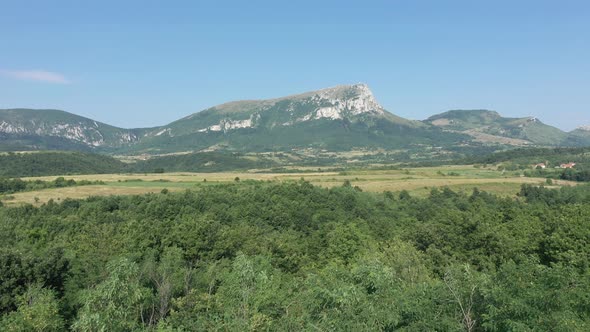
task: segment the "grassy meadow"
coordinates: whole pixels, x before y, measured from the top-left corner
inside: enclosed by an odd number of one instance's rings
[[[396,170],[352,170],[341,172],[322,171],[299,173],[273,173],[256,170],[245,172],[197,173],[184,172],[159,174],[147,173],[123,174],[104,174],[63,176],[67,179],[95,181],[101,181],[105,184],[46,189],[5,195],[2,199],[3,203],[9,205],[29,204],[40,205],[52,199],[58,201],[68,198],[85,198],[91,196],[120,195],[129,195],[159,192],[165,188],[172,192],[188,189],[197,189],[203,186],[219,183],[235,182],[237,177],[241,180],[276,181],[283,182],[304,179],[315,185],[325,187],[341,186],[347,180],[352,185],[369,192],[398,191],[405,190],[416,196],[426,196],[433,187],[448,187],[455,191],[469,192],[476,188],[503,196],[515,196],[523,183],[545,185],[545,178],[524,177],[520,172],[504,172],[489,168],[479,168],[469,165],[451,166],[412,168]],[[556,180],[551,186],[563,186],[576,185],[576,182]],[[55,176],[23,178],[27,180],[41,180],[48,181],[55,180]]]

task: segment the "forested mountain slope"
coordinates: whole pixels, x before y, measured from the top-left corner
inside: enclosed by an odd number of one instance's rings
[[[0,154],[0,177],[26,177],[75,174],[89,174],[118,173],[126,170],[126,165],[118,160],[108,156],[90,153],[70,152],[37,152],[33,153],[16,153]]]

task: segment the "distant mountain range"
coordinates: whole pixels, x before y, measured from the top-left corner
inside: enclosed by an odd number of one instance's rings
[[[494,111],[482,110],[455,110],[432,116],[424,121],[427,123],[449,131],[458,132],[470,135],[476,141],[484,143],[492,143],[514,145],[536,145],[553,146],[565,144],[570,134],[562,131],[559,129],[545,124],[535,117],[519,118],[506,118]]]
[[[53,149],[80,150],[85,151],[99,149],[104,147],[115,148],[126,146],[138,142],[142,130],[131,130],[119,128],[63,111],[57,110],[10,109],[0,110],[0,150],[49,150]]]
[[[369,88],[363,84],[339,86],[275,99],[239,101],[223,104],[195,113],[164,126],[152,128],[126,129],[116,127],[59,110],[6,109],[0,111],[0,150],[39,150],[50,149],[89,150],[101,152],[135,154],[142,153],[153,154],[223,150],[246,152],[279,151],[308,148],[332,151],[343,151],[355,149],[395,149],[494,145],[503,146],[590,146],[590,127],[583,127],[568,133],[543,123],[535,118],[504,118],[494,111],[482,110],[454,110],[433,116],[423,121],[408,120],[386,111],[376,100]]]

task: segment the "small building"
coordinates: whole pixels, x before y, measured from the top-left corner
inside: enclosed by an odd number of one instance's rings
[[[577,164],[575,163],[571,162],[566,164],[561,164],[560,167],[561,168],[563,169],[572,168]]]

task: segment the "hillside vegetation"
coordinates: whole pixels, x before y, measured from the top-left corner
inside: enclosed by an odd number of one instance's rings
[[[124,163],[112,157],[100,154],[71,152],[37,152],[35,153],[11,153],[0,155],[0,177],[30,177],[68,175],[95,174],[131,173],[135,172],[144,173],[156,173],[180,171],[191,172],[215,172],[233,170],[244,170],[258,168],[267,168],[276,165],[272,161],[265,159],[249,158],[241,154],[217,152],[209,152],[181,155],[174,155],[157,157],[146,160],[139,160],[132,163]]]
[[[14,153],[0,154],[0,177],[25,177],[76,174],[92,174],[115,173],[120,172],[125,168],[125,164],[111,157],[97,154],[76,152],[41,152],[37,153]]]
[[[7,178],[0,178],[0,194],[10,194],[18,192],[41,190],[51,188],[60,188],[96,184],[105,184],[101,181],[89,181],[85,180],[77,181],[70,179],[67,180],[63,177],[59,177],[52,181],[32,180],[27,181],[17,178],[13,179]]]
[[[202,153],[197,153],[181,155],[175,155],[152,158],[144,161],[140,161],[134,164],[128,165],[128,169],[134,172],[220,172],[227,171],[244,170],[260,168],[269,168],[278,164],[266,159],[261,159],[254,157],[249,158],[241,154],[237,153],[204,152]]]
[[[475,141],[492,144],[522,146],[526,145],[539,146],[586,146],[590,144],[589,136],[579,131],[575,131],[568,133],[549,125],[543,123],[538,119],[534,117],[514,118],[502,117],[498,112],[487,110],[454,110],[431,116],[425,122],[449,131],[471,135]]]
[[[549,168],[559,166],[564,163],[575,162],[581,165],[586,164],[590,161],[590,147],[583,148],[524,148],[516,149],[494,153],[483,156],[476,156],[460,160],[464,163],[483,163],[494,164],[504,162],[511,162],[520,166],[529,168],[538,163],[547,163]]]

